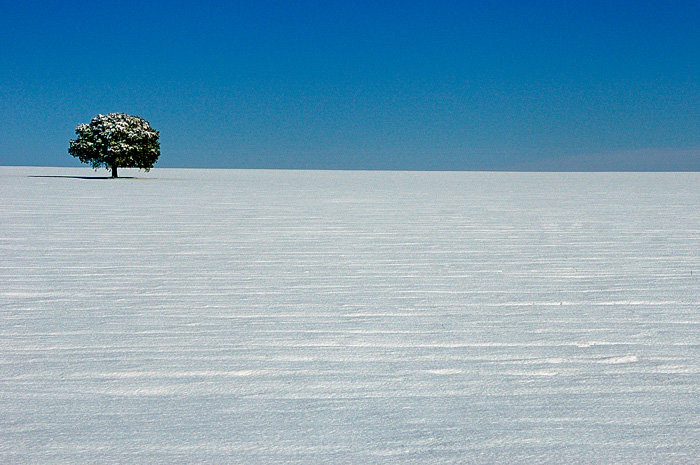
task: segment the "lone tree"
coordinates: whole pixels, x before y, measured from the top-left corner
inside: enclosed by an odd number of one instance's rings
[[[159,132],[152,129],[149,123],[142,118],[121,113],[113,113],[106,115],[98,115],[88,124],[79,124],[76,129],[77,139],[70,141],[69,154],[96,169],[100,167],[111,169],[112,178],[118,178],[118,167],[137,168],[142,169],[148,172],[153,166],[160,155]]]

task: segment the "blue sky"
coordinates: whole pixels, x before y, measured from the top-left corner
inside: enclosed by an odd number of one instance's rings
[[[156,167],[469,170],[700,170],[700,2],[638,1],[439,1],[269,1],[211,2],[177,1],[123,2],[0,1],[0,165],[82,166],[66,153],[76,125],[100,113],[123,112],[145,117],[161,134],[161,158]]]

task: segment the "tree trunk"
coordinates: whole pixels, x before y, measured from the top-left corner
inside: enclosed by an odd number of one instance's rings
[[[118,174],[117,169],[118,167],[116,165],[112,165],[111,167],[112,173],[111,177],[114,178],[118,178]]]

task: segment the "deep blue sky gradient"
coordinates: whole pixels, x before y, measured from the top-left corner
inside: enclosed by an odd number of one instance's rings
[[[76,126],[99,113],[124,112],[145,117],[161,134],[162,155],[157,167],[372,169],[700,170],[700,2],[636,1],[393,1],[244,1],[240,2],[136,1],[71,2],[26,0],[0,3],[0,165],[82,166],[66,152]]]

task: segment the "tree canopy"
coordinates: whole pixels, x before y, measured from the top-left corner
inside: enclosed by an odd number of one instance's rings
[[[76,128],[77,139],[70,141],[69,154],[77,158],[82,162],[90,165],[94,168],[104,167],[110,169],[114,178],[118,177],[118,167],[137,168],[149,171],[156,162],[160,154],[159,132],[152,129],[149,123],[142,118],[121,113],[111,113],[106,115],[100,114],[93,118],[89,124],[79,124]]]

